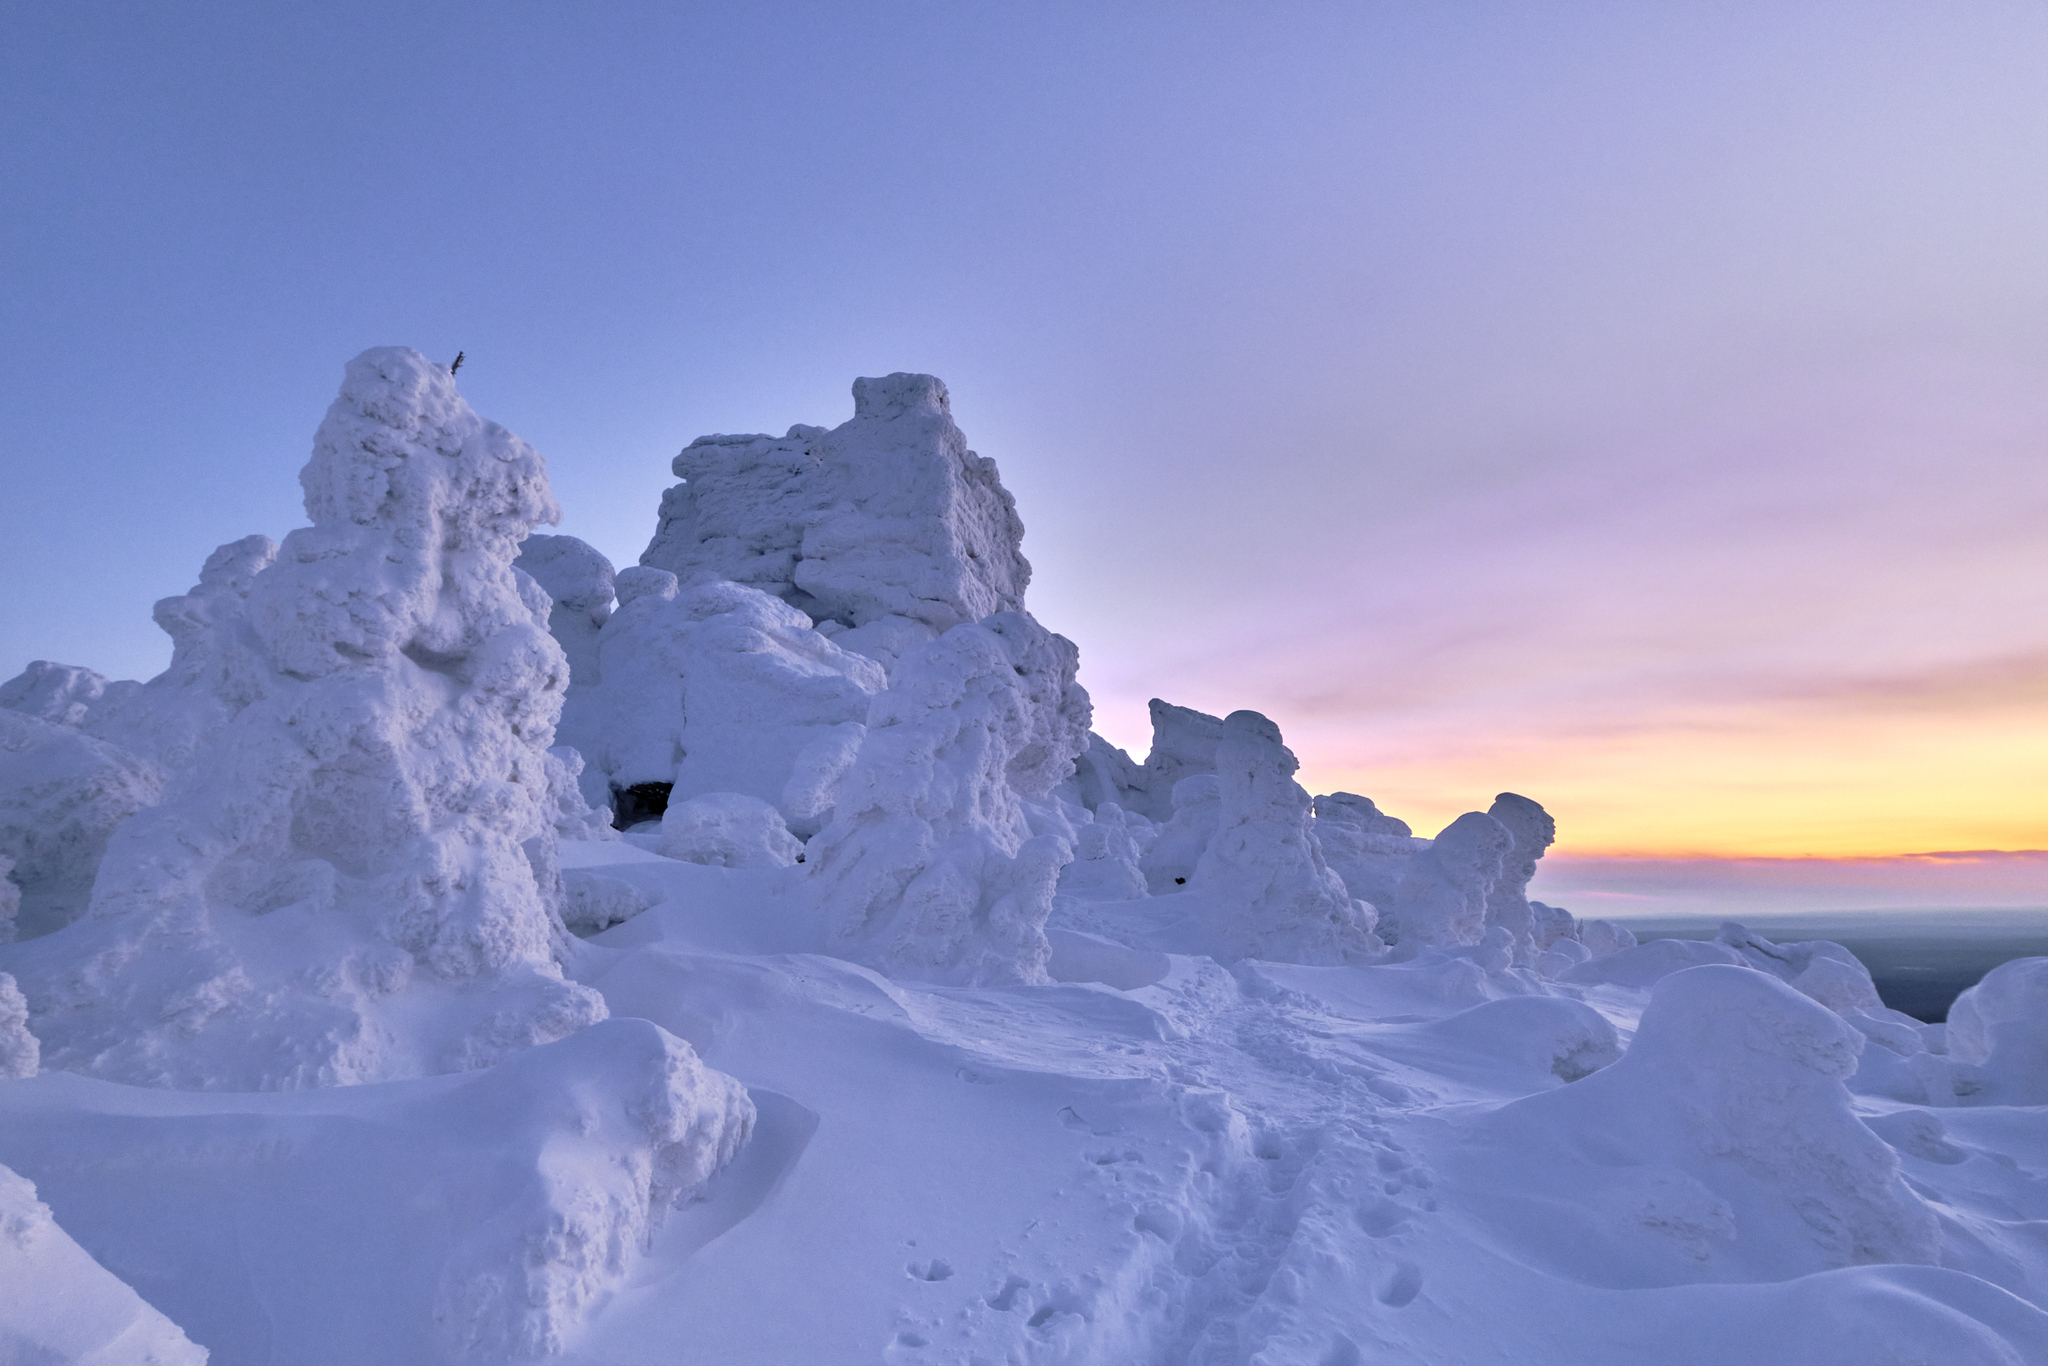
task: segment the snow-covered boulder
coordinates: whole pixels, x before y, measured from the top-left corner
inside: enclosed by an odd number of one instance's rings
[[[817,806],[830,782],[819,773],[821,756],[838,755],[886,682],[881,666],[814,631],[807,616],[776,597],[739,583],[715,579],[681,589],[666,572],[640,567],[619,575],[621,604],[597,636],[602,682],[572,691],[562,736],[590,761],[583,787],[618,795],[644,785],[665,785],[670,803],[711,792],[741,793],[775,805],[792,795],[797,804],[783,818],[803,834],[815,833],[830,808]],[[789,793],[790,783],[801,776],[811,781]]]
[[[1457,818],[1424,849],[1413,854],[1387,906],[1381,907],[1380,934],[1406,958],[1422,948],[1478,944],[1485,931],[1489,896],[1514,845],[1513,836],[1496,819],[1484,813],[1469,812]]]
[[[555,909],[554,828],[546,757],[569,669],[544,624],[551,604],[511,563],[530,529],[559,517],[538,452],[468,409],[447,372],[410,349],[380,347],[353,360],[300,478],[310,520],[250,582],[239,628],[212,640],[220,671],[253,694],[155,806],[128,821],[108,844],[87,917],[61,935],[19,948],[13,966],[32,1004],[46,1064],[151,1086],[259,1088],[336,1084],[476,1067],[604,1018],[601,997],[563,978],[555,956],[568,942]]]
[[[1578,923],[1576,927],[1578,938],[1593,958],[1603,958],[1637,947],[1637,940],[1633,932],[1611,920],[1596,918],[1589,918]]]
[[[99,1264],[61,1229],[33,1184],[9,1168],[0,1165],[0,1362],[29,1366],[203,1366],[210,1356],[177,1326]]]
[[[7,877],[19,891],[18,915],[6,918],[21,938],[43,934],[73,921],[84,911],[110,838],[127,820],[157,801],[164,787],[162,774],[152,765],[114,745],[93,738],[72,727],[38,719],[13,710],[0,710],[0,857],[12,862]]]
[[[531,576],[552,599],[548,628],[568,658],[573,688],[598,683],[601,677],[597,655],[598,634],[611,614],[614,598],[614,567],[602,553],[574,536],[537,534],[527,536],[514,563],[514,568]]]
[[[1512,936],[1516,963],[1527,965],[1539,947],[1533,910],[1526,893],[1538,862],[1556,837],[1555,821],[1539,803],[1513,793],[1501,793],[1487,812],[1513,836],[1514,845],[1503,858],[1501,874],[1488,892],[1486,924],[1503,928]]]
[[[1031,570],[1020,550],[1023,526],[991,460],[971,452],[952,417],[944,383],[928,375],[899,373],[854,381],[855,417],[831,431],[798,425],[785,436],[714,436],[699,439],[674,459],[673,470],[684,482],[664,495],[657,531],[640,562],[690,581],[704,576],[732,580],[779,597],[816,620],[861,629],[894,617],[926,636],[1022,606]]]
[[[1886,1010],[1867,968],[1845,947],[1827,940],[1778,944],[1736,922],[1726,922],[1720,927],[1715,941],[1734,950],[1751,966],[1784,980],[1792,987],[1840,1014]]]
[[[28,1006],[13,977],[0,972],[0,1079],[18,1079],[35,1075],[40,1066],[40,1044],[28,1028]]]
[[[1568,910],[1535,901],[1529,901],[1535,950],[1540,953],[1551,949],[1562,941],[1579,939],[1578,923]]]
[[[669,803],[663,816],[656,851],[667,857],[708,866],[735,868],[789,867],[800,859],[804,847],[789,831],[776,807],[755,797],[730,792],[709,792]]]
[[[1197,862],[1194,884],[1200,897],[1209,940],[1218,957],[1227,961],[1250,958],[1289,962],[1335,964],[1376,953],[1383,947],[1373,934],[1374,913],[1351,898],[1340,878],[1327,867],[1312,831],[1309,794],[1292,779],[1299,765],[1274,722],[1259,713],[1240,709],[1224,719],[1216,751],[1219,803],[1217,828]]]
[[[1962,993],[1950,1007],[1945,1035],[1948,1054],[1957,1061],[1978,1068],[1981,1079],[1967,1097],[1971,1104],[2018,1105],[2048,1105],[2048,958],[2032,957],[2009,961],[1991,970],[1982,980]]]
[[[809,882],[821,902],[832,952],[900,976],[963,983],[1044,981],[1049,947],[1043,929],[1060,870],[1071,858],[1070,846],[1055,834],[1032,834],[1027,804],[1044,803],[1085,748],[1091,709],[1075,678],[1075,649],[1022,613],[1005,613],[953,629],[901,657],[890,687],[871,702],[864,741],[842,781],[833,821],[807,846]]]
[[[1935,1216],[1903,1179],[1897,1155],[1861,1121],[1842,1082],[1855,1072],[1865,1038],[1841,1018],[1768,974],[1733,965],[1707,965],[1660,980],[1623,1059],[1569,1086],[1511,1103],[1478,1126],[1464,1169],[1452,1174],[1485,1192],[1475,1206],[1527,1211],[1499,1221],[1537,1235],[1524,1251],[1593,1284],[1629,1288],[1697,1281],[1776,1280],[1862,1263],[1936,1263],[1941,1241]]]

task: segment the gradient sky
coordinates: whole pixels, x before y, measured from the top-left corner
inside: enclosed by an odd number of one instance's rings
[[[1105,734],[1143,755],[1146,698],[1273,715],[1302,759],[1310,788],[1364,791],[1426,832],[1508,788],[1544,801],[1581,857],[1867,856],[2048,846],[2048,10],[2036,3],[856,4],[33,4],[0,4],[0,678],[41,656],[146,677],[169,657],[149,604],[188,586],[214,544],[301,523],[295,474],[348,356],[374,343],[466,354],[464,392],[546,453],[570,531],[629,564],[645,543],[672,453],[698,434],[844,421],[851,378],[903,369],[941,374],[974,446],[997,459],[1028,523],[1035,614],[1077,641]]]

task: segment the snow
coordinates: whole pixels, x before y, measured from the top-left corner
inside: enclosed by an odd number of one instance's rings
[[[1360,793],[1308,794],[1274,720],[1153,703],[1154,745],[1141,764],[1093,733],[1077,648],[1030,616],[1016,510],[929,376],[858,381],[851,422],[687,447],[644,564],[617,571],[582,541],[535,532],[557,515],[539,454],[467,408],[446,370],[395,347],[353,361],[303,477],[310,527],[223,546],[190,592],[159,605],[173,666],[145,684],[45,662],[0,687],[0,926],[0,1148],[0,1362],[213,1362],[910,1363],[1435,1364],[2028,1363],[2048,1360],[2048,959],[2006,964],[1960,998],[1945,1029],[1887,1011],[1855,956],[1831,942],[1777,943],[1734,923],[1709,942],[1652,941],[1526,898],[1537,860],[1571,827],[1509,793],[1426,840]]]

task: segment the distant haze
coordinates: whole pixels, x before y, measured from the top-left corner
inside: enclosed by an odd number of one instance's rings
[[[1507,789],[1544,801],[1560,821],[1558,857],[1850,859],[2048,846],[2048,12],[2036,4],[1793,3],[1702,5],[687,5],[11,6],[0,51],[0,394],[0,679],[43,656],[144,677],[169,658],[150,603],[187,587],[213,545],[301,523],[295,475],[348,357],[396,342],[453,359],[469,400],[543,450],[572,532],[626,565],[645,545],[672,454],[698,434],[844,421],[853,377],[909,369],[942,375],[974,447],[997,459],[1028,523],[1035,615],[1077,641],[1103,732],[1142,757],[1151,695],[1218,713],[1251,706],[1279,721],[1313,791],[1358,790],[1427,833]],[[2048,881],[2028,861],[1947,865],[1934,895],[1988,906]]]

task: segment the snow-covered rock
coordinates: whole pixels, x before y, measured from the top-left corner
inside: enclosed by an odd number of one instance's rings
[[[666,785],[670,803],[713,791],[742,793],[772,804],[794,799],[783,818],[803,834],[815,833],[829,811],[832,758],[843,768],[850,727],[865,722],[871,698],[887,684],[881,666],[817,633],[803,613],[757,588],[718,579],[679,589],[667,572],[640,568],[619,575],[621,603],[597,637],[602,682],[573,691],[562,734],[589,759],[583,790],[619,794],[644,785]]]
[[[2032,957],[2009,961],[1991,970],[1980,982],[1963,992],[1949,1008],[1945,1037],[1948,1054],[1957,1061],[1978,1068],[1982,1079],[1968,1092],[1969,1103],[1999,1105],[2048,1105],[2048,958]]]
[[[1095,819],[1077,829],[1073,860],[1060,874],[1059,891],[1086,900],[1125,900],[1148,895],[1147,880],[1140,866],[1141,850],[1132,830],[1144,818],[1125,812],[1115,802],[1105,802],[1093,812]]]
[[[1148,703],[1153,730],[1152,746],[1139,773],[1138,790],[1132,794],[1128,806],[1156,822],[1165,822],[1173,816],[1175,788],[1184,778],[1217,771],[1216,750],[1222,735],[1223,719],[1154,698]]]
[[[1347,792],[1315,796],[1312,802],[1315,836],[1329,866],[1344,882],[1350,895],[1378,908],[1390,906],[1411,858],[1431,843],[1413,838],[1407,823],[1379,811],[1371,799]]]
[[[597,649],[598,634],[611,614],[614,600],[614,567],[602,553],[574,536],[535,534],[527,536],[514,563],[514,568],[531,576],[552,599],[548,628],[569,660],[572,688],[598,683],[601,677]]]
[[[93,738],[72,727],[38,719],[16,711],[0,709],[0,855],[13,865],[6,876],[19,891],[18,915],[7,917],[19,938],[43,934],[71,922],[83,912],[111,836],[136,813],[156,803],[163,789],[163,775],[152,765],[114,745]]]
[[[38,1199],[34,1185],[9,1168],[0,1165],[0,1361],[21,1366],[203,1366],[210,1353],[191,1342],[183,1331],[85,1253],[57,1224],[48,1206]]]
[[[28,1028],[28,1006],[12,976],[0,972],[0,1079],[18,1079],[35,1075],[40,1066],[40,1044]]]
[[[1069,845],[1054,834],[1032,835],[1026,803],[1044,803],[1085,748],[1091,709],[1074,678],[1076,655],[1072,645],[1021,613],[1007,612],[958,627],[901,657],[889,689],[873,698],[864,741],[842,781],[833,821],[808,845],[809,879],[824,910],[833,952],[902,976],[957,982],[1044,981],[1049,950],[1043,930],[1060,870],[1072,857]]]
[[[155,806],[124,823],[108,844],[87,918],[14,960],[50,1065],[152,1085],[255,1088],[334,1084],[475,1067],[603,1019],[601,999],[562,977],[556,954],[568,942],[555,911],[554,832],[546,756],[569,670],[545,623],[550,603],[510,562],[531,528],[559,517],[539,455],[509,432],[474,415],[443,368],[404,348],[377,348],[353,360],[300,479],[310,520],[249,583],[240,627],[209,642],[220,672],[253,694]],[[242,601],[236,575],[263,556],[229,557],[215,598]]]
[[[82,728],[91,712],[102,703],[111,688],[117,697],[141,686],[133,681],[115,683],[93,670],[42,660],[32,661],[22,673],[0,685],[0,709],[15,711],[56,724]]]
[[[833,430],[796,426],[785,436],[717,436],[701,438],[675,458],[673,469],[684,482],[664,495],[658,529],[641,562],[689,581],[702,577],[733,580],[781,598],[815,619],[859,629],[892,617],[919,625],[924,636],[1022,607],[1031,569],[1019,550],[1023,528],[993,461],[972,452],[952,419],[946,387],[933,376],[900,373],[854,381],[855,417]]]
[[[803,844],[791,834],[776,807],[758,798],[731,792],[709,792],[670,802],[661,821],[657,851],[665,857],[716,867],[741,868],[787,867],[796,863],[803,853]]]
[[[1309,794],[1292,779],[1299,765],[1275,724],[1257,712],[1239,710],[1224,719],[1215,754],[1219,784],[1218,825],[1197,862],[1193,884],[1202,901],[1209,936],[1219,959],[1255,958],[1300,963],[1339,963],[1378,952],[1382,946],[1373,934],[1374,914],[1349,896],[1341,879],[1326,866],[1312,830]]]
[[[1486,924],[1504,928],[1513,938],[1515,960],[1522,965],[1531,962],[1538,948],[1536,923],[1526,892],[1538,862],[1556,837],[1555,821],[1539,803],[1513,793],[1501,793],[1487,812],[1513,836],[1514,846],[1503,858],[1501,874],[1488,892]]]
[[[1422,948],[1478,944],[1485,933],[1488,898],[1513,848],[1513,836],[1496,819],[1484,813],[1470,812],[1460,816],[1410,859],[1387,906],[1381,907],[1380,935],[1405,958]]]
[[[1171,816],[1160,828],[1149,849],[1143,850],[1140,866],[1152,894],[1168,894],[1187,884],[1221,821],[1221,779],[1213,772],[1193,774],[1173,786]]]

